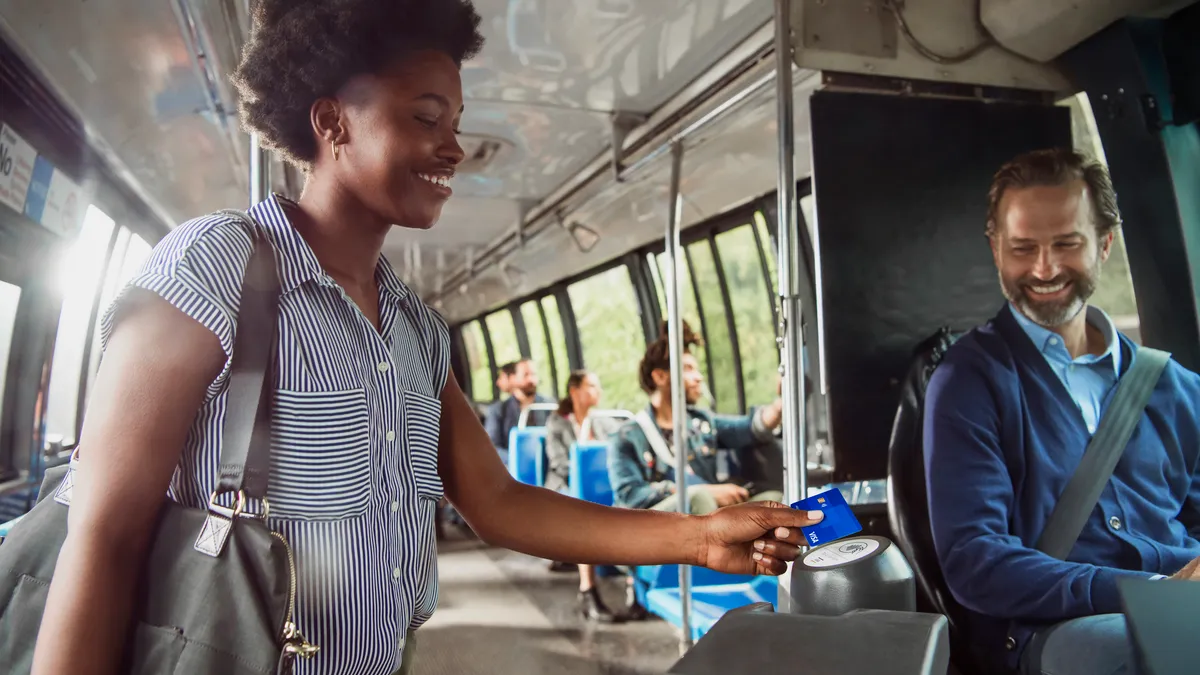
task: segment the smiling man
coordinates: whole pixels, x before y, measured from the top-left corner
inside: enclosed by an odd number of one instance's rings
[[[925,453],[931,523],[940,564],[952,594],[968,611],[970,641],[983,660],[1025,673],[1134,673],[1117,587],[1119,578],[1200,578],[1200,377],[1171,360],[1161,376],[1123,454],[1071,552],[1062,561],[1037,550],[1037,541],[1108,407],[1117,384],[1138,357],[1138,345],[1119,333],[1103,310],[1089,305],[1121,220],[1111,182],[1104,166],[1068,150],[1044,150],[1020,156],[1001,168],[991,184],[987,235],[1007,303],[991,322],[959,339],[931,378],[926,396]]]

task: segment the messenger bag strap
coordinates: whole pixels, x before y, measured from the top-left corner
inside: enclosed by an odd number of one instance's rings
[[[268,377],[277,333],[277,320],[280,286],[273,248],[261,228],[248,214],[238,211],[224,211],[225,215],[237,218],[249,224],[255,243],[245,272],[237,320],[224,423],[217,492],[241,492],[248,498],[261,499],[266,496],[270,459],[270,431],[271,383]]]
[[[1065,559],[1070,553],[1122,455],[1159,379],[1170,359],[1169,353],[1141,346],[1137,351],[1128,370],[1119,381],[1112,399],[1078,466],[1055,506],[1036,546],[1038,550],[1058,559]]]

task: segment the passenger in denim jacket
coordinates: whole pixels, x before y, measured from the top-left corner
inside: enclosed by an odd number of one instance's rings
[[[687,446],[689,471],[686,480],[690,512],[698,514],[709,513],[720,507],[747,501],[779,501],[783,494],[774,490],[756,492],[745,482],[743,470],[755,448],[772,441],[781,420],[782,404],[778,399],[770,405],[753,409],[745,416],[719,415],[691,406],[700,398],[704,383],[691,347],[701,342],[684,323],[683,376],[689,423]],[[670,361],[665,328],[662,336],[647,349],[639,368],[640,385],[650,396],[651,401],[641,420],[625,423],[611,442],[608,457],[608,468],[616,505],[631,508],[666,510],[677,510],[677,481],[675,476],[670,381]],[[645,427],[662,436],[667,455],[657,451],[646,434]]]

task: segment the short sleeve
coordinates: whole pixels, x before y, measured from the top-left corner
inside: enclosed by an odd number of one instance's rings
[[[431,379],[436,391],[440,395],[448,381],[450,369],[450,332],[446,321],[437,311],[422,303],[423,315],[426,331],[429,338],[428,342],[430,355]]]
[[[246,225],[227,216],[215,215],[194,220],[175,228],[155,247],[142,267],[124,287],[104,314],[101,325],[102,349],[106,349],[110,338],[121,317],[121,311],[128,303],[131,289],[138,288],[154,293],[188,316],[207,328],[217,337],[226,356],[226,366],[210,387],[210,397],[218,392],[228,373],[243,278],[254,244],[253,238]]]

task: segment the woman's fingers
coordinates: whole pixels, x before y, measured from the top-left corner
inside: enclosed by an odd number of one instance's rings
[[[757,574],[777,576],[782,574],[786,571],[787,567],[785,562],[765,553],[756,550],[752,555],[757,567]]]
[[[786,541],[767,539],[761,539],[754,542],[753,546],[755,551],[774,558],[789,561],[795,560],[799,553],[799,547]]]

